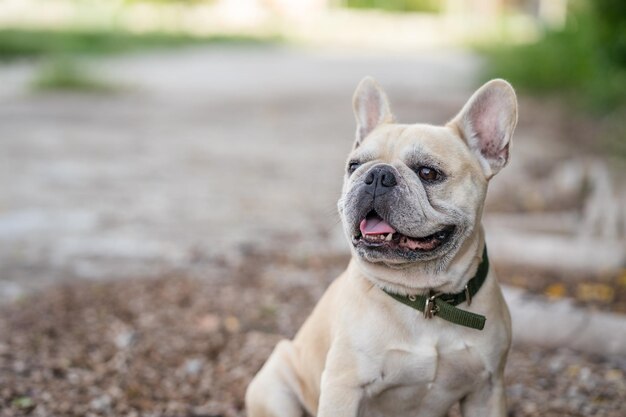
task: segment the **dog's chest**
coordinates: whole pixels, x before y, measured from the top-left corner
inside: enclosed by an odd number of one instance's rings
[[[425,338],[410,344],[399,343],[393,345],[384,351],[378,364],[379,373],[366,388],[366,405],[367,415],[374,416],[392,413],[398,417],[405,414],[415,416],[416,410],[440,407],[444,410],[490,376],[487,367],[475,349],[460,340],[438,340]]]

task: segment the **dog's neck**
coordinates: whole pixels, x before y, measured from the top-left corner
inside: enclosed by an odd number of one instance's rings
[[[480,263],[484,246],[484,234],[482,226],[479,226],[463,243],[444,271],[440,272],[433,272],[427,271],[419,265],[398,269],[391,268],[380,264],[374,264],[368,263],[353,256],[350,267],[356,269],[360,275],[380,288],[399,295],[417,295],[427,294],[432,291],[450,294],[458,293],[464,290],[466,284],[475,274]]]

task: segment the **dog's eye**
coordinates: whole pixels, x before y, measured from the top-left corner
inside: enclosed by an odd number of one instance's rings
[[[361,163],[357,161],[350,161],[348,165],[348,173],[351,174],[361,165]]]
[[[418,168],[417,172],[420,178],[424,181],[429,182],[433,182],[438,180],[441,178],[441,174],[439,172],[432,168],[424,166]]]

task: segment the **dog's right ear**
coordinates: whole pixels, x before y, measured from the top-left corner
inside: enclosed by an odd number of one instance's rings
[[[473,94],[461,111],[449,124],[455,125],[471,150],[477,157],[487,179],[491,178],[505,166],[509,159],[509,150],[513,133],[517,122],[517,99],[513,87],[507,82],[501,79],[496,79],[486,83]]]
[[[367,136],[380,124],[392,122],[393,118],[386,94],[377,82],[371,77],[365,77],[357,87],[353,97],[353,108],[357,124],[356,137],[354,148],[357,148]]]

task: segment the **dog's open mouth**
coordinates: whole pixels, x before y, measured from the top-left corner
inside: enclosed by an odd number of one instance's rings
[[[448,241],[453,234],[455,227],[454,225],[446,226],[434,233],[423,237],[411,237],[398,232],[376,213],[372,211],[360,222],[360,233],[353,237],[353,243],[356,245],[363,245],[369,248],[386,248],[406,251],[425,252],[429,252],[438,248]]]

